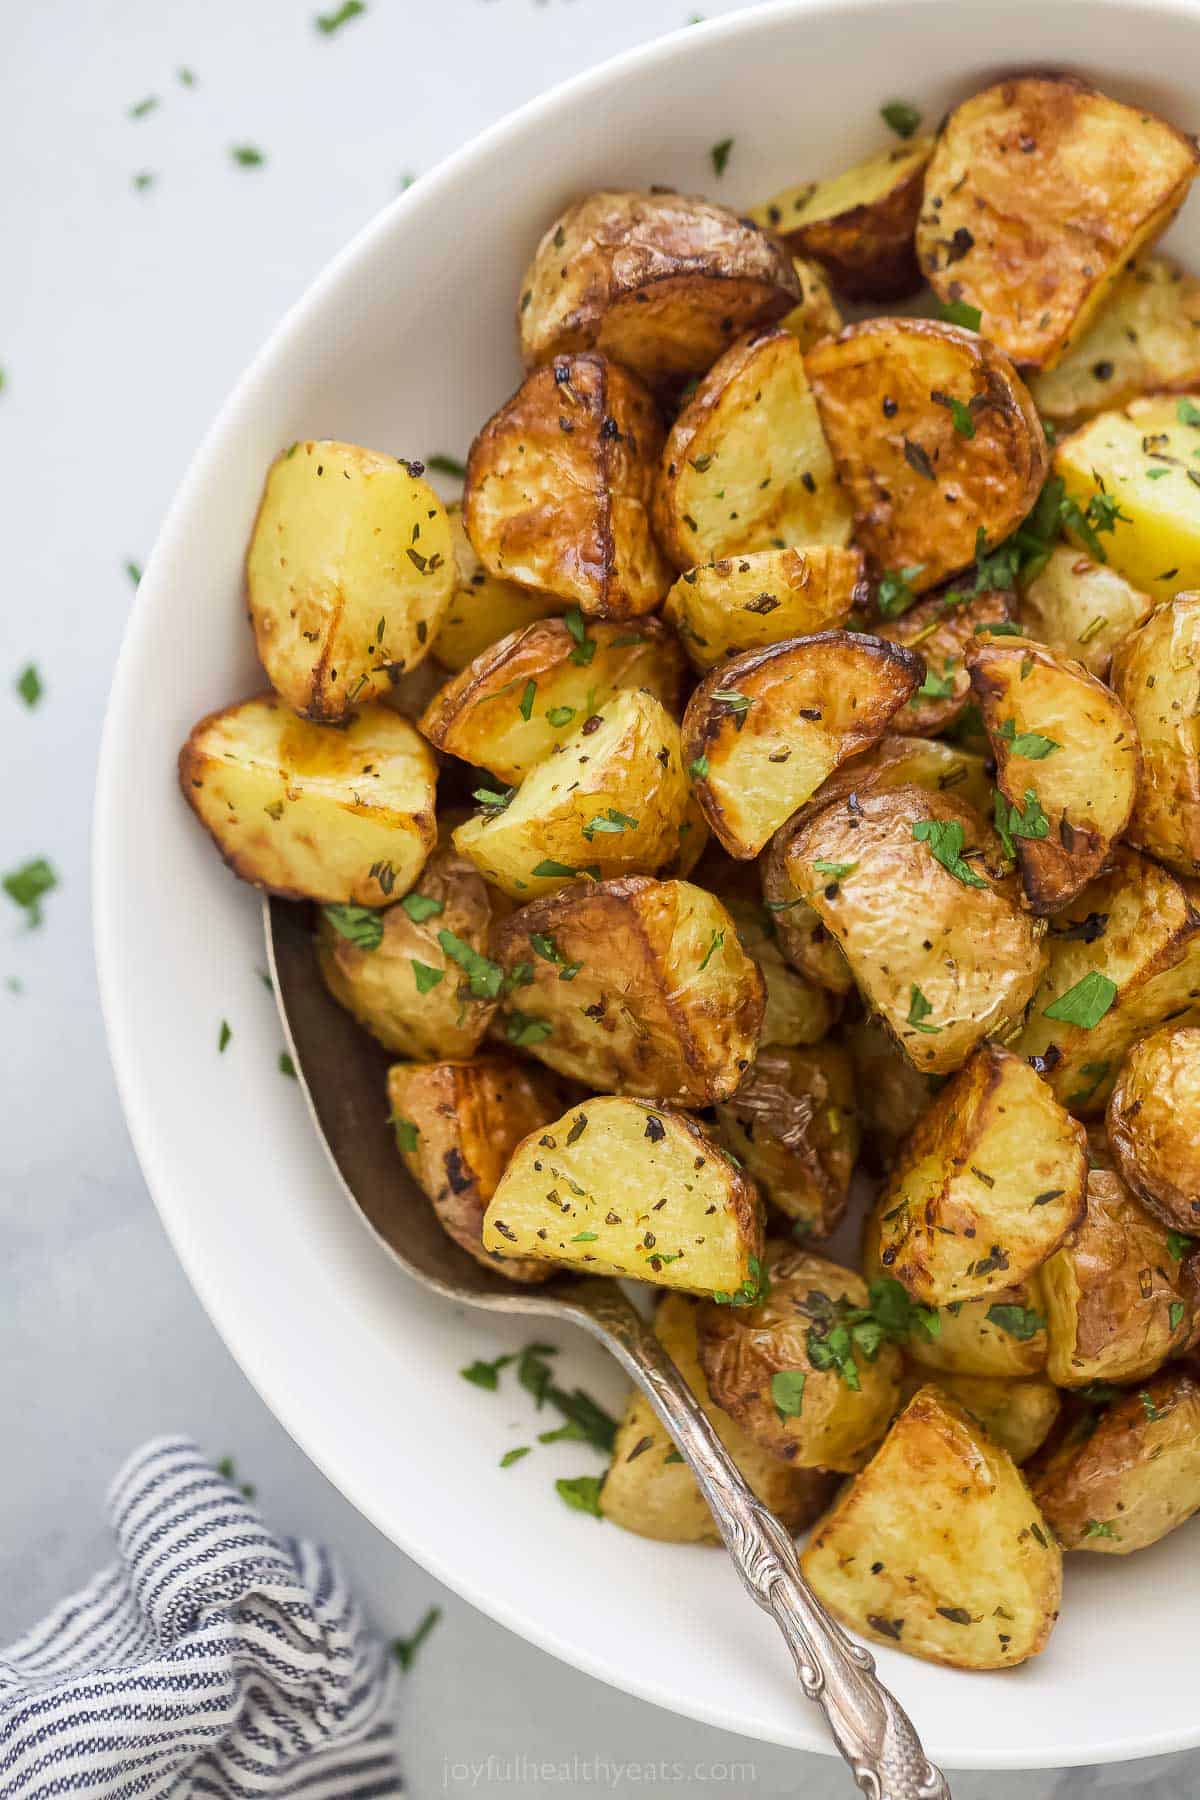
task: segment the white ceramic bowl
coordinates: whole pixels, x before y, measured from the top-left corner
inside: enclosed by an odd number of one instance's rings
[[[177,794],[175,752],[195,718],[260,684],[241,598],[241,562],[266,466],[279,447],[307,434],[342,438],[410,456],[464,451],[477,427],[517,383],[512,310],[520,274],[540,231],[566,198],[594,186],[665,184],[712,192],[709,146],[732,134],[737,153],[718,196],[746,204],[806,174],[833,171],[884,142],[880,102],[911,98],[930,121],[984,80],[1016,67],[1072,68],[1195,129],[1200,11],[1168,0],[905,0],[905,4],[801,0],[694,27],[627,55],[523,108],[424,178],[355,240],[284,320],[222,411],[175,500],[142,582],[114,686],[101,761],[95,829],[95,920],[103,1001],[122,1098],[142,1166],[179,1255],[212,1318],[258,1390],[318,1465],[382,1531],[482,1609],[561,1658],[663,1706],[760,1738],[827,1751],[823,1722],[801,1697],[783,1647],[716,1551],[650,1544],[560,1505],[550,1478],[600,1466],[586,1446],[558,1445],[500,1472],[500,1453],[538,1428],[522,1390],[491,1397],[458,1377],[462,1363],[524,1342],[529,1329],[443,1305],[405,1280],[339,1195],[293,1085],[278,1074],[279,1027],[257,971],[263,963],[258,897],[230,877]],[[1200,1573],[1195,1526],[1128,1562],[1070,1558],[1063,1619],[1043,1657],[1012,1673],[969,1676],[883,1651],[878,1660],[939,1761],[954,1768],[1044,1766],[1146,1755],[1200,1742],[1194,1668]],[[563,1369],[617,1405],[623,1384],[603,1353],[564,1330]],[[1174,235],[1200,267],[1197,199]],[[229,1052],[214,1054],[221,1017],[237,1022]]]

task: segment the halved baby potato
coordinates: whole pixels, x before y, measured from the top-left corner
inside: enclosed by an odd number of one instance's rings
[[[497,934],[496,955],[509,985],[507,1037],[553,1068],[598,1090],[631,1094],[696,1107],[730,1096],[744,1079],[757,1050],[764,1009],[763,981],[755,964],[742,947],[733,921],[716,896],[690,883],[635,876],[613,881],[576,883],[514,912]]]
[[[852,1064],[844,1046],[827,1040],[807,1048],[764,1047],[737,1093],[716,1107],[718,1127],[724,1145],[738,1158],[770,1205],[792,1221],[797,1234],[812,1242],[830,1235],[844,1215],[861,1140]]]
[[[867,1014],[853,1021],[840,1035],[852,1059],[858,1113],[871,1156],[873,1172],[888,1167],[898,1146],[915,1125],[939,1086],[939,1079],[919,1072],[876,1016]]]
[[[850,535],[850,510],[842,492],[805,371],[805,361],[798,339],[781,328],[744,337],[715,363],[675,420],[663,450],[654,492],[653,517],[657,539],[679,571],[751,551],[800,545],[845,545]]]
[[[1008,535],[1032,509],[1049,469],[1045,434],[1028,391],[1003,352],[975,333],[950,324],[909,318],[866,320],[809,350],[804,363],[838,473],[854,509],[854,537],[877,573],[902,570],[913,592],[925,592],[974,562],[980,532],[992,546]]]
[[[1128,262],[1162,233],[1185,197],[1198,165],[1193,140],[1144,109],[1114,101],[1074,77],[1035,74],[1006,79],[972,96],[951,113],[939,135],[927,175],[915,242],[921,267],[940,300],[970,304],[982,313],[981,330],[1019,364],[1049,370],[1080,340]]]
[[[1107,1138],[1122,1176],[1152,1214],[1180,1233],[1200,1232],[1200,1026],[1177,1024],[1167,1025],[1132,1046],[1122,1064],[1107,1107]]]
[[[675,638],[654,618],[625,623],[600,620],[586,621],[577,613],[569,619],[542,619],[495,641],[433,697],[419,724],[424,736],[438,748],[490,772],[505,784],[518,785],[532,769],[561,747],[619,690],[643,688],[673,714],[678,710],[684,661]]]
[[[803,293],[799,303],[779,321],[780,327],[796,337],[802,350],[806,350],[825,336],[834,335],[842,329],[844,322],[826,275],[817,262],[794,256],[791,263]]]
[[[1159,608],[1114,650],[1111,673],[1113,689],[1131,713],[1141,742],[1144,771],[1129,832],[1129,840],[1182,875],[1200,875],[1200,592],[1181,593]]]
[[[738,882],[725,879],[709,882],[733,920],[741,946],[758,966],[765,986],[766,1002],[760,1037],[761,1046],[799,1047],[818,1044],[832,1028],[840,1011],[840,1001],[828,989],[798,972],[785,959],[775,930],[773,917]],[[753,870],[747,864],[733,865],[747,876],[747,889],[754,880]]]
[[[773,834],[839,764],[872,745],[920,684],[922,666],[917,655],[864,634],[835,631],[789,640],[740,655],[712,670],[691,695],[683,720],[684,755],[699,803],[714,834],[731,855],[743,859],[755,856]]]
[[[1058,1615],[1062,1584],[1061,1551],[1011,1457],[951,1396],[930,1384],[915,1393],[867,1467],[848,1484],[814,1532],[800,1559],[803,1572],[819,1598],[842,1620],[864,1636],[930,1661],[972,1670],[1012,1667],[1044,1648]]]
[[[1066,429],[1103,410],[1121,405],[1143,393],[1190,389],[1200,385],[1200,283],[1164,257],[1148,256],[1129,263],[1110,288],[1104,304],[1054,368],[1033,377],[1029,386],[1041,416]]]
[[[591,616],[628,618],[656,609],[673,578],[650,530],[649,506],[663,435],[656,404],[642,383],[619,365],[591,352],[561,357],[529,374],[515,395],[486,424],[471,445],[463,504],[466,530],[483,566],[492,574],[573,602]]]
[[[1150,598],[1106,564],[1099,563],[1070,544],[1056,544],[1036,573],[1021,582],[1019,618],[1023,631],[1061,655],[1075,658],[1099,679],[1106,679],[1114,649],[1129,632],[1144,623],[1153,607]]]
[[[409,891],[436,842],[435,803],[436,767],[432,752],[409,722],[383,706],[364,707],[339,731],[307,722],[270,692],[205,717],[193,729],[178,758],[182,793],[212,836],[227,864],[240,878],[284,897],[379,907]]]
[[[547,362],[561,353],[598,350],[657,388],[706,371],[738,334],[774,321],[794,307],[802,296],[790,260],[775,239],[728,209],[703,198],[670,192],[598,191],[572,202],[547,229],[521,284],[518,318],[521,352],[527,367]]]
[[[931,734],[947,730],[961,716],[970,699],[970,680],[966,654],[991,625],[1005,625],[1011,617],[1011,595],[1004,590],[986,589],[976,594],[949,593],[926,596],[894,622],[883,622],[873,627],[880,637],[919,652],[926,666],[923,681],[898,717],[904,731],[915,734]]]
[[[831,546],[816,546],[806,549],[762,550],[703,564],[682,574],[670,590],[664,608],[664,617],[676,628],[695,667],[705,671],[729,656],[791,638],[843,626],[854,606],[862,604],[867,595],[860,552]]]
[[[1107,863],[1113,846],[1129,826],[1142,767],[1137,732],[1129,712],[1113,692],[1075,661],[1024,638],[984,636],[966,652],[971,683],[997,764],[995,825],[1015,853],[1032,910],[1040,916],[1056,912],[1073,900]]]
[[[763,1219],[761,1203],[752,1183],[689,1115],[661,1110],[634,1098],[590,1098],[541,1131],[534,1131],[517,1147],[487,1209],[483,1225],[484,1249],[504,1254],[550,1259],[589,1274],[627,1277],[702,1295],[722,1294],[743,1304],[758,1292],[762,1275]]]
[[[905,1403],[920,1388],[932,1382],[973,1416],[1018,1465],[1025,1463],[1043,1445],[1059,1415],[1061,1403],[1058,1391],[1045,1377],[1014,1379],[946,1373],[934,1374],[918,1365],[906,1368],[901,1387]]]
[[[541,1259],[513,1257],[500,1250],[485,1251],[482,1240],[483,1215],[510,1157],[522,1139],[559,1116],[564,1096],[552,1078],[537,1069],[494,1054],[467,1060],[400,1063],[389,1069],[388,1093],[397,1143],[407,1168],[430,1201],[446,1233],[481,1264],[517,1282],[540,1282],[554,1274],[554,1267]]]
[[[512,897],[529,898],[552,891],[585,872],[597,880],[623,874],[655,871],[677,854],[690,793],[680,758],[679,729],[659,701],[646,692],[626,689],[584,719],[559,750],[534,767],[515,796],[492,804],[457,828],[453,842],[489,880]]]
[[[498,641],[544,617],[562,613],[562,598],[492,575],[485,569],[466,534],[461,503],[447,505],[454,549],[455,575],[453,593],[438,628],[432,654],[443,668],[458,672]]]

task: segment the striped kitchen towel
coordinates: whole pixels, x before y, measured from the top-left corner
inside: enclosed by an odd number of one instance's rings
[[[109,1800],[138,1796],[301,1797],[305,1800],[366,1800],[402,1792],[393,1754],[389,1660],[383,1644],[372,1635],[328,1552],[309,1544],[275,1537],[246,1498],[185,1439],[162,1439],[135,1453],[112,1485],[108,1505],[120,1559],[0,1655],[0,1794],[7,1800],[50,1800],[51,1796],[84,1794]]]

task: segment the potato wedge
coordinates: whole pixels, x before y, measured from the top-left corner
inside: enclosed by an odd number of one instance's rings
[[[1120,1068],[1107,1108],[1107,1139],[1125,1181],[1152,1214],[1177,1232],[1200,1232],[1200,1027],[1193,1025],[1166,1025],[1131,1047]]]
[[[484,568],[466,534],[461,503],[456,502],[446,507],[454,549],[455,571],[454,589],[434,641],[433,655],[442,667],[458,673],[501,639],[541,619],[562,613],[563,599],[492,575]]]
[[[600,1495],[601,1515],[628,1530],[661,1541],[718,1544],[722,1541],[709,1508],[693,1475],[640,1388],[631,1389]],[[713,1402],[697,1356],[696,1303],[685,1295],[663,1294],[654,1318],[654,1330],[756,1496],[775,1514],[788,1531],[797,1532],[813,1522],[828,1502],[836,1479],[820,1471],[791,1467],[763,1450]]]
[[[1094,676],[1106,680],[1114,649],[1127,634],[1146,621],[1153,602],[1108,565],[1096,562],[1070,544],[1057,544],[1042,567],[1021,584],[1018,618],[1025,633],[1064,656],[1077,658]]]
[[[829,1237],[845,1212],[861,1139],[851,1061],[843,1045],[825,1041],[810,1048],[764,1048],[736,1095],[716,1107],[720,1138],[756,1183],[765,1200],[794,1223],[794,1231],[808,1242]]]
[[[737,1296],[743,1305],[760,1289],[763,1251],[763,1207],[751,1182],[689,1115],[662,1111],[636,1099],[604,1097],[589,1099],[543,1130],[532,1133],[517,1147],[487,1209],[483,1225],[484,1249],[560,1262],[590,1274],[624,1276],[695,1294]]]
[[[1141,742],[1144,768],[1129,833],[1131,841],[1182,875],[1200,874],[1200,592],[1182,593],[1158,608],[1142,626],[1123,640],[1114,651],[1111,675],[1113,689],[1130,711]]]
[[[1045,973],[1022,1028],[1010,1046],[1042,1072],[1062,1104],[1085,1119],[1103,1113],[1120,1061],[1136,1039],[1169,1019],[1200,1014],[1200,893],[1167,871],[1122,845],[1114,852],[1112,868],[1083,891],[1051,924]]]
[[[796,337],[802,350],[806,350],[823,337],[836,334],[842,329],[844,322],[824,271],[817,262],[793,256],[793,268],[802,290],[801,301],[779,321],[780,327]]]
[[[868,1287],[855,1272],[782,1241],[771,1241],[766,1249],[769,1290],[755,1304],[735,1307],[705,1302],[697,1311],[699,1357],[713,1398],[764,1450],[798,1467],[850,1470],[860,1466],[865,1454],[883,1431],[897,1406],[901,1358],[895,1343],[877,1338],[873,1357],[852,1341],[842,1316],[868,1306]]]
[[[1065,430],[1106,409],[1119,406],[1144,393],[1200,387],[1200,284],[1165,257],[1147,256],[1130,262],[1112,285],[1102,306],[1054,368],[1033,377],[1029,387],[1041,415]]]
[[[841,490],[808,380],[799,340],[783,329],[746,336],[715,363],[673,423],[663,450],[654,492],[653,521],[658,541],[679,570],[757,550],[826,544],[843,547],[850,536],[850,509]]]
[[[584,718],[558,752],[536,766],[515,796],[502,805],[489,805],[454,831],[455,846],[473,861],[487,879],[512,897],[528,899],[551,891],[585,872],[597,880],[660,868],[677,854],[688,802],[688,788],[681,764],[678,727],[659,701],[643,691],[623,690],[597,711]]]
[[[227,864],[242,880],[289,898],[377,907],[408,892],[436,843],[435,802],[436,767],[432,753],[411,724],[381,705],[361,709],[344,729],[334,731],[302,720],[273,693],[265,693],[208,716],[195,725],[179,756],[179,782],[185,798],[210,833]]]
[[[694,665],[703,671],[736,654],[790,638],[842,627],[854,607],[865,602],[867,591],[860,552],[826,545],[807,549],[764,550],[722,559],[684,572],[671,588],[664,606],[664,617],[676,628]]]
[[[419,724],[429,742],[475,766],[485,768],[505,784],[518,785],[533,768],[563,746],[599,708],[624,689],[644,689],[673,714],[678,711],[684,663],[677,641],[653,618],[625,624],[603,620],[587,621],[577,612],[568,619],[542,619],[492,644],[433,697]]]
[[[730,914],[741,945],[756,964],[764,981],[766,1004],[760,1035],[760,1046],[798,1047],[818,1044],[832,1028],[840,1011],[840,1002],[829,990],[794,970],[785,959],[776,934],[773,916],[737,885],[728,881],[714,884],[717,896]],[[734,865],[739,868],[751,873],[746,865]]]
[[[819,1598],[843,1621],[863,1635],[929,1661],[972,1670],[1012,1667],[1043,1649],[1058,1615],[1062,1586],[1061,1552],[1011,1457],[950,1396],[931,1384],[916,1392],[867,1467],[848,1484],[814,1532],[800,1559],[803,1572]]]
[[[744,1079],[757,1050],[764,1009],[764,987],[758,968],[742,948],[732,919],[716,897],[691,883],[635,876],[613,881],[576,883],[513,914],[496,934],[496,955],[509,983],[505,1028],[508,1038],[553,1068],[596,1089],[699,1107],[730,1096]]]
[[[914,654],[862,633],[826,632],[749,651],[715,668],[694,691],[683,717],[683,752],[699,803],[714,834],[732,857],[754,857],[774,833],[838,765],[872,745],[921,680],[921,662]]]
[[[466,529],[482,565],[492,574],[557,596],[596,617],[628,618],[656,609],[673,576],[651,534],[648,509],[663,437],[654,399],[635,376],[595,353],[561,357],[529,374],[516,394],[486,424],[471,445],[463,504]]]
[[[887,1169],[900,1142],[906,1137],[928,1105],[939,1084],[939,1078],[927,1076],[916,1069],[877,1017],[866,1015],[853,1021],[841,1036],[851,1057],[859,1116],[877,1169]]]
[[[421,466],[348,444],[318,440],[297,443],[277,458],[269,471],[245,563],[249,610],[259,657],[275,690],[297,711],[316,721],[342,722],[354,707],[380,698],[393,680],[422,661],[432,645],[453,590],[455,574],[450,528],[442,501],[420,476]]]
[[[1026,387],[1007,358],[987,340],[958,326],[926,320],[895,318],[866,320],[807,352],[805,367],[840,480],[854,508],[854,537],[877,572],[903,570],[913,592],[925,592],[974,562],[979,532],[993,545],[1009,535],[1033,507],[1049,470],[1044,431]]]
[[[904,1405],[918,1389],[932,1382],[974,1417],[1019,1466],[1033,1456],[1047,1438],[1058,1417],[1061,1403],[1058,1391],[1044,1376],[1020,1380],[946,1373],[933,1375],[917,1363],[906,1367],[902,1380],[902,1398]]]
[[[541,1282],[555,1273],[554,1266],[540,1259],[508,1256],[503,1249],[485,1251],[482,1241],[483,1215],[510,1157],[523,1138],[545,1126],[560,1114],[564,1097],[557,1083],[543,1072],[498,1054],[468,1060],[401,1063],[389,1069],[388,1094],[398,1147],[410,1173],[428,1197],[447,1235],[483,1265],[517,1282]]]
[[[985,1037],[1001,1035],[1019,1019],[1043,968],[1042,926],[1021,908],[1015,876],[1003,873],[999,841],[978,815],[954,794],[935,794],[909,785],[848,797],[813,816],[792,837],[784,858],[792,885],[807,898],[842,949],[869,1007],[880,1015],[917,1068],[937,1074],[957,1069]]]
[[[1035,1498],[1063,1548],[1124,1556],[1155,1543],[1200,1510],[1200,1387],[1192,1374],[1175,1367],[1156,1375],[1137,1391],[1116,1397],[1101,1415],[1092,1432],[1058,1446],[1030,1470]]]
[[[788,188],[750,214],[758,223],[779,234],[790,251],[813,259],[824,268],[839,294],[854,301],[893,300],[915,294],[923,283],[914,248],[914,233],[921,206],[924,173],[934,147],[933,137],[924,137],[890,149],[833,177]]]
[[[962,714],[970,699],[970,678],[965,654],[989,625],[1006,623],[1011,617],[1012,596],[1001,590],[988,589],[973,595],[955,594],[931,595],[919,601],[899,619],[872,627],[882,638],[919,652],[925,663],[924,679],[898,718],[905,733],[931,734],[947,730]]]
[[[1164,231],[1196,174],[1197,152],[1190,138],[1146,111],[1114,101],[1073,77],[1036,74],[1007,79],[976,94],[956,109],[943,126],[925,178],[924,202],[915,235],[920,265],[939,299],[978,307],[986,335],[1020,364],[1050,370],[1081,339],[1127,263]]]
[[[1114,843],[1129,825],[1141,774],[1141,756],[1133,718],[1117,697],[1079,663],[1024,638],[986,636],[976,640],[966,653],[971,683],[996,760],[999,796],[995,811],[997,828],[1015,852],[1027,897],[1035,914],[1052,914],[1071,902],[1107,863]]]

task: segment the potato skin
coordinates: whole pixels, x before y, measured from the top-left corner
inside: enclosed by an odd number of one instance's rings
[[[522,357],[528,369],[564,353],[596,350],[625,366],[654,388],[705,372],[738,334],[777,320],[801,301],[801,288],[789,258],[775,238],[724,207],[693,195],[602,190],[573,201],[548,228],[522,281],[517,317]]]
[[[1046,1440],[1059,1414],[1061,1403],[1058,1391],[1044,1376],[1018,1380],[948,1373],[933,1375],[919,1365],[905,1368],[902,1386],[904,1404],[921,1387],[931,1382],[963,1407],[1011,1457],[1018,1466],[1028,1461]]]
[[[932,735],[948,729],[961,716],[972,694],[966,652],[980,640],[977,635],[985,626],[1010,621],[1013,597],[1001,590],[986,590],[949,606],[945,596],[933,594],[917,602],[901,618],[872,627],[882,638],[917,651],[924,661],[927,674],[899,716],[899,726],[907,733]],[[939,692],[949,682],[949,693]]]
[[[837,334],[843,327],[844,322],[826,276],[818,263],[804,258],[792,257],[793,268],[801,287],[802,297],[799,303],[779,321],[780,327],[796,337],[803,351],[824,337]]]
[[[1124,1180],[1155,1218],[1183,1233],[1200,1232],[1200,1026],[1168,1024],[1132,1046],[1124,1059],[1107,1106],[1107,1138]]]
[[[1104,410],[1121,405],[1145,392],[1184,391],[1200,384],[1200,284],[1164,257],[1148,256],[1132,262],[1114,282],[1101,309],[1053,369],[1032,379],[1029,385],[1040,415],[1066,430]]]
[[[1200,874],[1200,591],[1180,594],[1157,608],[1140,628],[1133,631],[1114,649],[1111,672],[1112,688],[1129,709],[1141,742],[1144,767],[1129,832],[1130,841],[1182,875]]]
[[[1071,544],[1055,545],[1043,567],[1022,583],[1018,615],[1024,633],[1062,655],[1075,658],[1101,680],[1107,679],[1114,649],[1129,632],[1145,622],[1152,608],[1152,601],[1108,565],[1097,563]]]
[[[727,1148],[738,1157],[766,1200],[779,1212],[802,1228],[806,1243],[829,1237],[844,1215],[860,1142],[853,1073],[848,1053],[840,1044],[826,1042],[807,1048],[764,1048],[736,1095],[716,1107],[719,1132]]]
[[[794,254],[810,257],[823,267],[840,296],[856,301],[891,301],[915,294],[923,283],[915,252],[914,235],[921,204],[925,169],[933,149],[932,137],[896,147],[831,179],[805,183],[780,193],[750,215],[777,233]]]
[[[753,898],[754,872],[751,865],[734,865],[744,876],[744,885],[727,879],[707,879],[709,870],[700,871],[703,884],[710,886],[734,922],[741,947],[757,966],[764,982],[766,1001],[759,1042],[761,1047],[795,1048],[818,1045],[826,1038],[842,1010],[840,1000],[826,988],[803,975],[788,963],[779,944],[771,915]]]
[[[733,655],[791,638],[842,627],[854,606],[864,604],[868,592],[863,576],[863,559],[858,551],[831,546],[815,546],[805,549],[763,550],[725,558],[685,571],[671,588],[664,606],[664,617],[676,628],[693,664],[703,672]]]

